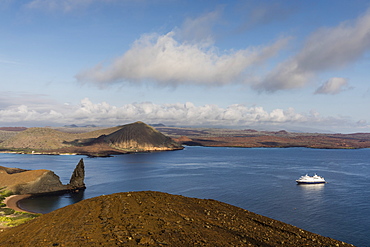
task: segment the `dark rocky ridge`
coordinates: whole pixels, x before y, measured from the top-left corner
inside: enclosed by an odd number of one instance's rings
[[[157,192],[145,191],[147,192],[134,192],[120,193],[88,199],[41,216],[20,226],[6,230],[0,234],[0,246],[6,247],[11,246],[72,246],[135,246],[139,245],[150,246],[353,246],[336,240],[306,231],[288,224],[265,217],[231,205],[213,200],[197,199]]]

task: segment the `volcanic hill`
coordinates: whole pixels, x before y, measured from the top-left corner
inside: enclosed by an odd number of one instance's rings
[[[136,123],[125,125],[120,129],[115,132],[110,134],[106,136],[101,136],[104,138],[104,142],[109,144],[113,148],[121,150],[127,150],[150,151],[163,151],[168,150],[179,149],[181,146],[170,138],[164,135],[157,130],[150,126],[142,122],[136,122]]]
[[[54,154],[70,153],[96,156],[104,156],[114,154],[119,154],[133,152],[172,150],[184,148],[170,138],[165,136],[160,132],[142,122],[135,122],[135,123],[83,133],[68,133],[49,128],[31,128],[24,130],[0,143],[0,151],[12,151],[21,153]]]
[[[134,192],[120,193],[92,198],[57,210],[39,217],[22,225],[6,230],[0,234],[0,246],[6,247],[15,246],[66,246],[70,247],[79,246],[135,246],[139,245],[150,246],[353,246],[345,243],[300,229],[291,225],[262,216],[231,205],[213,200],[199,199],[150,191]]]

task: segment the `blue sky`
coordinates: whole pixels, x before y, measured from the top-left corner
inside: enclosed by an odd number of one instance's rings
[[[370,82],[370,3],[364,0],[286,1],[267,1],[247,0],[243,1],[127,0],[0,0],[0,126],[62,126],[68,124],[110,126],[124,124],[140,120],[150,124],[161,123],[170,126],[197,126],[286,130],[327,131],[349,133],[370,131]]]

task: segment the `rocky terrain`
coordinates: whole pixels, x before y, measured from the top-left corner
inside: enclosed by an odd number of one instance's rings
[[[21,195],[24,194],[37,194],[52,193],[77,190],[85,188],[84,179],[84,163],[82,158],[77,165],[71,177],[69,184],[65,185],[62,184],[59,177],[53,172],[49,170],[42,169],[38,170],[27,170],[15,168],[9,168],[0,166],[0,187],[2,191],[7,191],[13,194]]]
[[[21,153],[46,154],[78,154],[94,156],[106,156],[114,154],[118,154],[136,152],[161,151],[182,149],[183,147],[170,138],[165,136],[157,130],[142,122],[136,122],[131,124],[109,128],[95,130],[90,132],[78,133],[63,132],[59,130],[48,128],[31,128],[21,131],[17,134],[3,135],[3,139],[0,145],[0,151],[7,152],[11,151]]]
[[[136,123],[108,128],[94,127],[76,127],[40,128],[4,127],[0,128],[0,151],[5,152],[9,151],[23,153],[59,154],[64,153],[97,156],[108,156],[114,154],[149,151],[173,150],[182,149],[182,145],[212,146],[221,147],[274,147],[281,148],[288,147],[333,148],[347,149],[352,148],[370,148],[370,133],[339,134],[307,133],[288,132],[284,130],[278,131],[259,131],[251,129],[240,130],[236,129],[194,128],[169,127],[159,124],[154,128],[140,121]]]
[[[190,198],[158,192],[148,191],[144,192],[134,192],[120,193],[88,199],[41,216],[20,226],[4,230],[0,235],[0,246],[6,247],[15,246],[72,246],[202,246],[353,246],[348,244],[309,232],[285,223],[268,218],[231,205],[212,200]]]
[[[157,127],[158,130],[182,144],[185,145],[206,146],[221,147],[246,147],[250,148],[257,147],[274,147],[278,148],[293,147],[322,148],[326,149],[335,148],[347,149],[350,148],[370,148],[370,133],[338,134],[308,133],[302,133],[288,132],[284,130],[274,132],[268,131],[259,131],[251,129],[242,130],[226,129],[202,128],[188,128],[166,127]]]

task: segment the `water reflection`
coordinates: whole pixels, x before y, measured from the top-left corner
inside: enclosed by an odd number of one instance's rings
[[[322,191],[324,189],[325,185],[324,183],[320,184],[299,184],[297,185],[300,189],[306,193],[317,192]]]
[[[80,190],[79,192],[51,195],[45,195],[33,196],[24,200],[22,200],[18,203],[19,205],[22,209],[26,209],[28,211],[40,213],[47,213],[53,210],[63,207],[63,206],[73,204],[78,202],[84,199],[84,190]]]
[[[59,195],[50,195],[48,196],[33,196],[25,200],[21,200],[18,204],[19,204],[20,208],[25,209],[28,211],[40,213],[48,213],[50,208],[57,208],[61,205],[61,201],[62,197]]]
[[[297,185],[300,189],[302,192],[303,197],[306,202],[310,204],[311,203],[313,203],[317,205],[322,203],[324,199],[323,193],[325,186],[325,184],[299,184],[301,185]]]
[[[70,202],[70,204],[72,204],[76,203],[85,199],[84,196],[84,192],[85,192],[84,190],[80,190],[79,192],[64,194],[66,195],[65,198],[68,198]]]

